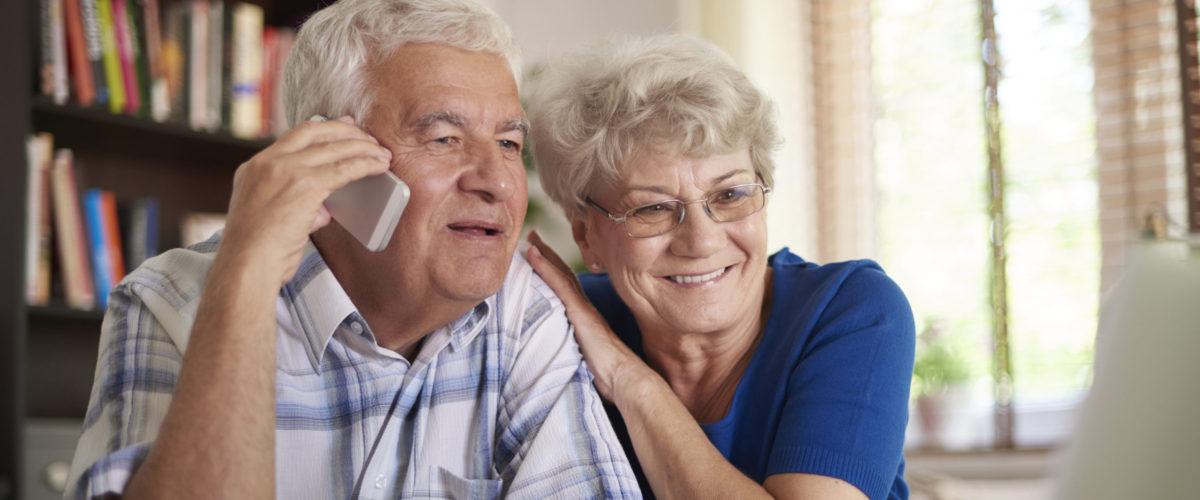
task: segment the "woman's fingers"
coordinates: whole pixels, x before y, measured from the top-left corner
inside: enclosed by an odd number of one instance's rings
[[[584,300],[581,286],[570,268],[555,251],[541,239],[536,230],[530,232],[527,239],[531,244],[528,254],[529,259],[536,272],[546,281],[565,304],[568,298]]]

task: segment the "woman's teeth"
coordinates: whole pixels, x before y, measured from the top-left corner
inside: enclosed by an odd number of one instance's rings
[[[703,275],[693,275],[689,276],[681,275],[673,275],[669,276],[669,279],[677,283],[684,284],[701,283],[716,278],[725,272],[726,268],[722,268]]]

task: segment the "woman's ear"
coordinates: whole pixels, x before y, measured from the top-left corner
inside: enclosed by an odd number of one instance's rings
[[[586,215],[576,215],[571,217],[571,225],[573,237],[580,251],[580,254],[588,270],[594,273],[603,269],[603,265],[599,260],[597,255],[589,241],[590,229]]]

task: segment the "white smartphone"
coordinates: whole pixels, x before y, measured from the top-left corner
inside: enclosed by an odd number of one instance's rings
[[[369,250],[376,252],[383,250],[390,240],[397,224],[409,200],[410,190],[406,184],[389,171],[382,174],[369,176],[352,182],[334,192],[325,200],[324,205],[334,220],[349,232]],[[315,114],[309,121],[326,121],[325,117]]]

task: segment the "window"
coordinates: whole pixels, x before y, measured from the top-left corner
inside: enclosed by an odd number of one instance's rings
[[[987,134],[984,125],[984,80],[980,0],[875,0],[873,4],[873,64],[878,112],[875,126],[879,261],[909,295],[923,343],[937,343],[965,362],[966,381],[949,391],[957,402],[943,413],[940,444],[949,448],[991,447],[994,439],[993,335],[997,327],[989,294],[996,280],[1007,277],[1007,325],[1013,380],[1014,439],[1017,446],[1042,446],[1057,443],[1070,428],[1071,410],[1088,387],[1100,289],[1099,209],[1096,172],[1089,6],[1084,0],[1033,0],[1022,2],[996,2],[995,24],[1001,73],[998,94],[1003,181],[997,189],[1004,200],[1006,261],[1002,275],[992,272],[990,232]],[[909,436],[928,445],[933,430],[917,428]]]

